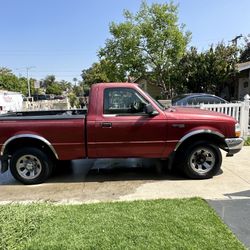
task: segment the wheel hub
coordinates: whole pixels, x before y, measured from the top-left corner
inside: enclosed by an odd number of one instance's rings
[[[40,174],[42,170],[42,165],[40,161],[36,156],[32,155],[24,155],[18,159],[16,166],[18,174],[23,178],[28,179],[33,179],[37,178]]]
[[[206,160],[206,156],[202,154],[198,155],[196,160],[198,164],[203,164]]]
[[[30,171],[33,171],[34,169],[34,167],[32,163],[30,162],[29,161],[26,165],[26,169]]]
[[[214,153],[211,149],[204,147],[200,147],[202,148],[198,148],[194,151],[193,152],[190,158],[190,165],[193,170],[199,174],[205,174],[211,170],[214,166],[215,165],[216,157]]]

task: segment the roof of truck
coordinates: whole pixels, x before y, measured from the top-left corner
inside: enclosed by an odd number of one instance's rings
[[[138,85],[137,83],[121,82],[113,82],[109,83],[96,83],[91,86],[101,86],[105,85],[103,86],[107,85],[113,87],[127,87],[133,85]]]

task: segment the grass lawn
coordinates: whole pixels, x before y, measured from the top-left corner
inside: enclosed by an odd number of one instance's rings
[[[245,146],[250,146],[250,137],[249,137],[245,140],[244,145]]]
[[[184,199],[126,202],[106,203],[79,205],[56,205],[44,203],[45,204],[19,205],[4,205],[0,206],[0,249],[32,249],[36,250],[41,249],[111,249],[244,249],[243,246],[219,218],[206,202],[198,198]]]

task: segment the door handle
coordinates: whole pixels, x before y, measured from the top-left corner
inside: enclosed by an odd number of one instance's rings
[[[112,128],[112,123],[110,122],[104,122],[101,124],[102,128]]]

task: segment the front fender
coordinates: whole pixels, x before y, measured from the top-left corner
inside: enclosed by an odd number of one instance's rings
[[[192,137],[200,134],[200,135],[204,134],[216,136],[220,138],[220,139],[224,139],[225,137],[224,135],[219,132],[208,129],[202,129],[198,130],[195,130],[190,132],[182,137],[178,142],[175,147],[174,152],[176,152],[181,145],[187,140]]]

